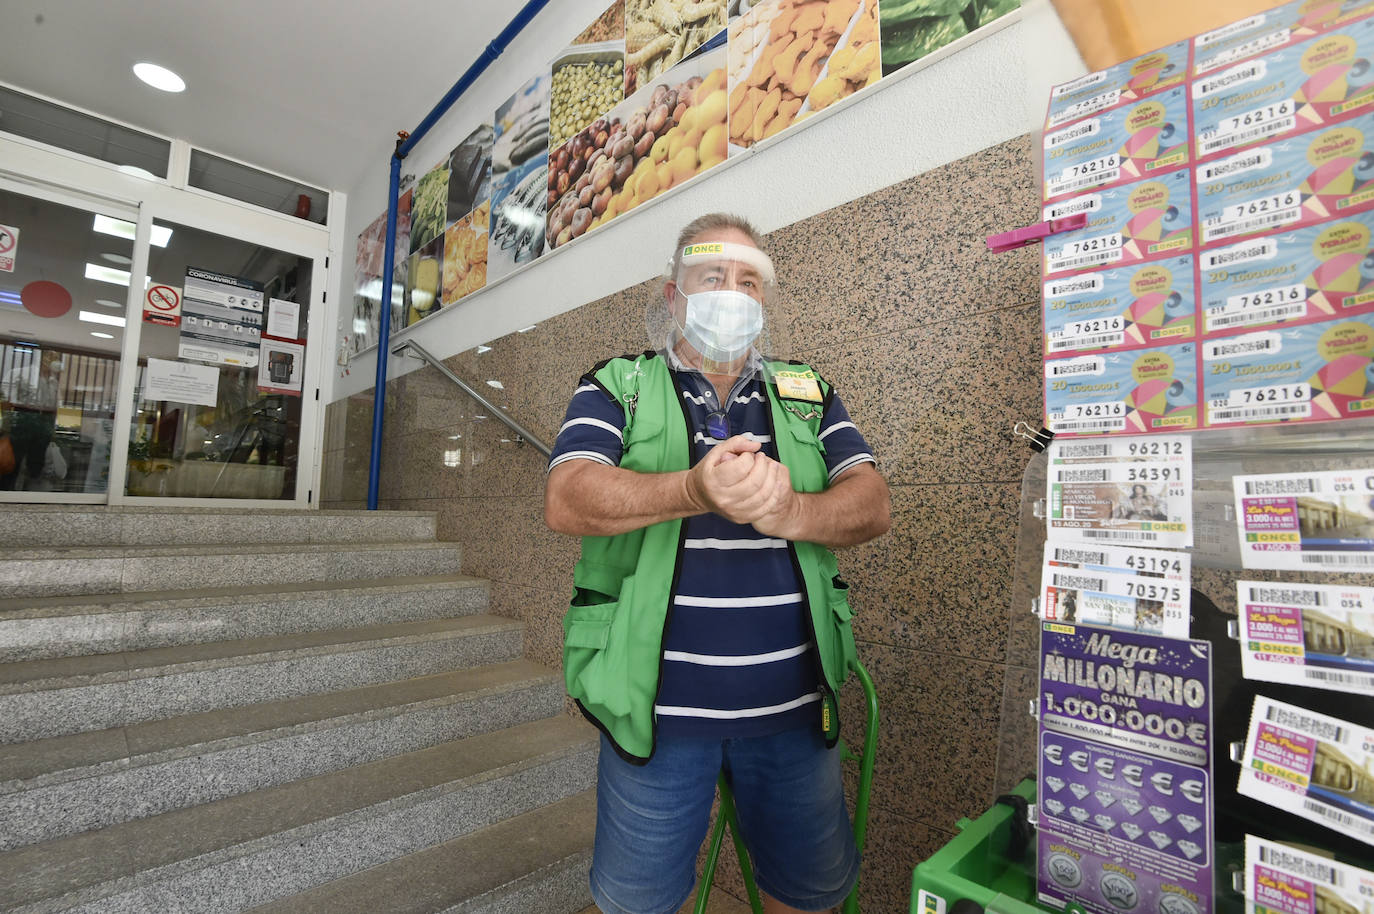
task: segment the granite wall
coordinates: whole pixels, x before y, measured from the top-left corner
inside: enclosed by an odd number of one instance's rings
[[[912,867],[953,837],[955,820],[984,810],[996,794],[1034,770],[1022,740],[999,758],[999,731],[1031,733],[1025,701],[1033,692],[1034,651],[1026,651],[1028,594],[1012,595],[1021,480],[1032,451],[1010,432],[1015,421],[1037,422],[1040,414],[1038,247],[992,256],[982,240],[988,234],[1037,221],[1030,139],[1021,137],[769,234],[767,243],[793,311],[794,347],[831,380],[874,449],[892,489],[893,529],[878,541],[840,553],[841,571],[853,585],[860,656],[876,681],[883,714],[862,893],[866,911],[906,911]],[[435,372],[426,368],[389,383],[381,496],[384,507],[437,511],[440,538],[462,542],[465,571],[491,579],[493,611],[527,622],[527,656],[553,667],[559,665],[561,628],[578,543],[548,531],[541,522],[544,460]],[[578,375],[606,356],[645,349],[643,312],[658,283],[646,282],[453,358],[446,364],[551,443]],[[365,495],[372,401],[371,392],[330,405],[327,416],[324,507],[360,506]],[[859,689],[852,684],[845,698],[845,727],[851,740],[862,725]],[[735,892],[739,887],[727,872],[720,881]]]

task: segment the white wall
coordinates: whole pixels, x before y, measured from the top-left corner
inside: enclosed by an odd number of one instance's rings
[[[1024,0],[1026,7],[886,79],[869,90],[719,166],[695,180],[542,257],[524,269],[391,338],[412,338],[442,359],[655,276],[660,271],[679,227],[703,212],[724,209],[744,214],[766,233],[1037,128],[1051,86],[1084,73],[1080,58],[1046,0]],[[602,9],[605,0],[561,2],[546,9],[431,132],[406,161],[402,174],[424,174],[537,70],[521,61],[549,60]],[[339,328],[351,322],[353,241],[385,208],[389,162],[382,158],[349,193],[341,288],[332,290],[330,300],[339,304]],[[375,386],[376,348],[358,354],[336,373],[331,402]],[[417,367],[414,359],[391,359],[390,378]],[[920,218],[921,200],[912,200],[911,218]]]

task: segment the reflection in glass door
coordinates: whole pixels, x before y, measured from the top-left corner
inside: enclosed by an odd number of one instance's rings
[[[153,238],[165,238],[165,245],[149,250],[148,301],[139,337],[135,408],[130,433],[126,493],[131,496],[295,500],[298,477],[311,471],[301,464],[303,393],[313,260],[174,223],[154,221]]]
[[[53,202],[0,187],[0,435],[9,446],[0,445],[0,501],[101,501],[109,486],[111,444],[137,212],[94,203],[91,209]]]

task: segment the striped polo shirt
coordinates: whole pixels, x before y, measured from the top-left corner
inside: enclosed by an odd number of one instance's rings
[[[660,689],[654,706],[660,733],[720,738],[763,735],[814,723],[820,698],[818,669],[803,590],[785,540],[764,536],[754,529],[709,512],[685,519],[685,548],[665,634]],[[549,467],[574,459],[589,459],[616,466],[622,456],[623,408],[586,374],[576,388],[554,446]],[[830,481],[860,463],[876,461],[836,394],[825,405],[820,431]],[[758,371],[736,380],[725,408],[731,432],[761,442],[764,453],[778,459],[770,434],[768,400]],[[683,367],[673,354],[668,355],[690,418],[694,464],[717,443],[706,431],[707,414],[720,409],[713,385],[701,374]]]

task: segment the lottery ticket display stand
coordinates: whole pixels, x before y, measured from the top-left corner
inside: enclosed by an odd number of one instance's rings
[[[1086,914],[1374,914],[1374,2],[1297,0],[1053,89],[1042,140],[1044,223],[995,240],[1043,236],[1045,425],[1023,482],[998,783],[1017,787],[914,873],[911,910],[937,914],[962,903],[1000,912],[1071,911]]]

